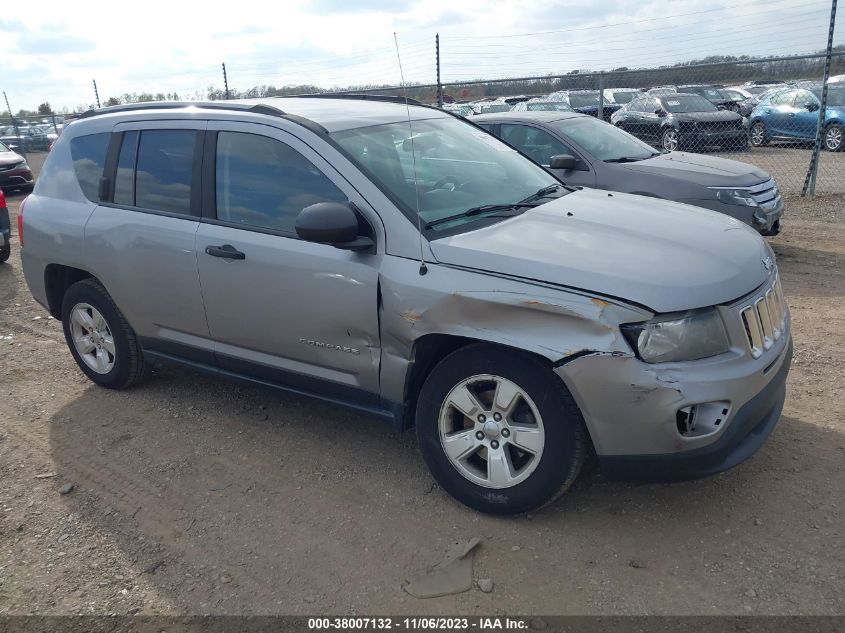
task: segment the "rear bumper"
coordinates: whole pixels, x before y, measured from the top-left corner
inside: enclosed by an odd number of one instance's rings
[[[768,384],[737,411],[730,425],[717,441],[705,447],[681,453],[646,455],[619,455],[599,456],[602,470],[606,476],[612,479],[647,482],[687,480],[707,476],[733,468],[751,457],[765,442],[779,421],[785,398],[785,384],[791,362],[792,344],[790,340],[782,365]]]

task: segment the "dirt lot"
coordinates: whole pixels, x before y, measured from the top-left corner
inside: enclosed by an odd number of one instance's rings
[[[728,473],[683,484],[637,486],[608,482],[595,472],[585,474],[562,500],[536,515],[505,519],[482,516],[457,504],[435,486],[418,454],[412,434],[394,435],[379,421],[305,399],[219,381],[184,370],[162,368],[137,389],[116,393],[96,388],[78,371],[65,347],[59,324],[31,299],[22,277],[16,237],[11,260],[0,269],[0,614],[47,613],[456,614],[845,614],[845,309],[845,203],[840,196],[812,200],[790,199],[784,233],[773,240],[794,320],[795,357],[783,419],[769,441],[751,461]],[[492,594],[479,591],[425,601],[409,597],[400,586],[408,574],[434,562],[453,539],[482,538],[475,562],[475,576],[495,580]],[[13,224],[20,197],[10,198]],[[58,492],[64,484],[75,484],[69,495]]]

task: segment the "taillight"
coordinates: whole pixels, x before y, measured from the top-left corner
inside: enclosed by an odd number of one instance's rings
[[[1,189],[0,192],[0,208],[3,208],[7,206],[5,198],[3,193]]]
[[[19,206],[17,218],[17,223],[19,243],[20,248],[23,248],[24,244],[23,223],[23,214],[26,201],[25,197],[21,202]]]

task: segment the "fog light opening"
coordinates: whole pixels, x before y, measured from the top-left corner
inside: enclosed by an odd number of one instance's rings
[[[690,436],[694,434],[696,426],[695,428],[696,405],[691,405],[678,410],[676,417],[676,422],[679,433],[683,436]]]

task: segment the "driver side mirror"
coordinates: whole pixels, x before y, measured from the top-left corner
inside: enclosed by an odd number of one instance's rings
[[[295,222],[295,230],[298,236],[305,241],[328,244],[340,249],[356,251],[363,251],[371,249],[375,244],[371,238],[360,235],[360,229],[358,215],[349,203],[323,202],[305,207],[298,215]]]
[[[577,164],[577,160],[574,156],[566,154],[556,155],[551,157],[549,166],[551,169],[570,170],[575,169]]]
[[[815,112],[819,110],[820,106],[818,103],[813,102],[809,102],[806,106],[806,109],[810,112]]]
[[[655,114],[660,117],[662,117],[666,116],[666,112],[663,108],[658,108],[654,110],[654,114]]]

